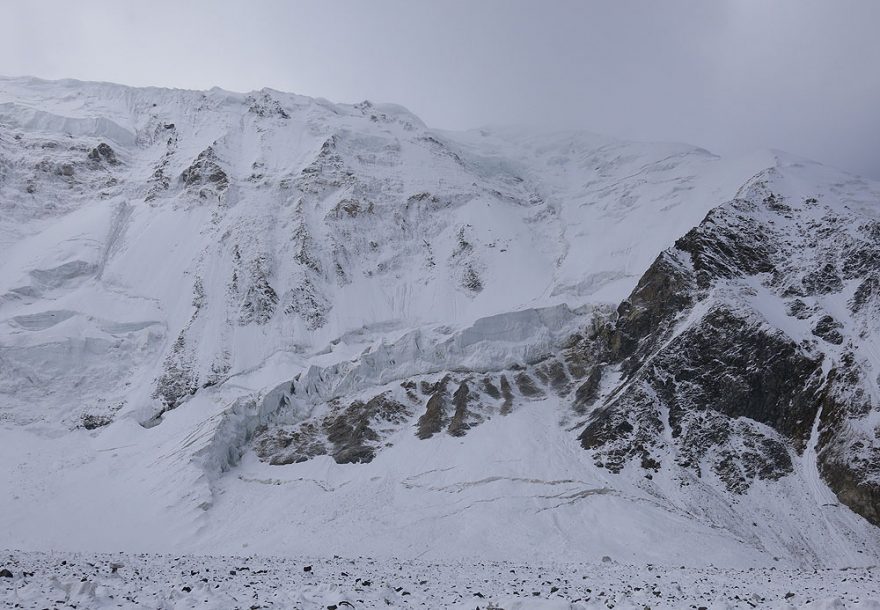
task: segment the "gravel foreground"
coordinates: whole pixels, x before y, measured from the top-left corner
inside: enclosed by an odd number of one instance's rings
[[[117,554],[51,553],[1,551],[0,556],[0,602],[4,608],[48,608],[255,609],[270,608],[344,610],[369,608],[534,609],[548,610],[610,608],[627,609],[672,609],[793,608],[830,609],[852,608],[880,610],[880,567],[798,571],[770,568],[740,570],[621,565],[609,560],[599,564],[476,562],[449,561],[444,563],[364,559],[302,559],[296,558]]]

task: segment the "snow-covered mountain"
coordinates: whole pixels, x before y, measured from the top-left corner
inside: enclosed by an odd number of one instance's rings
[[[266,89],[248,94],[131,88],[109,84],[0,78],[0,422],[0,547],[430,557],[614,559],[692,565],[872,565],[880,554],[880,185],[784,153],[766,152],[731,161],[685,145],[628,143],[590,134],[494,129],[455,133],[432,130],[402,107],[365,102],[347,106]]]

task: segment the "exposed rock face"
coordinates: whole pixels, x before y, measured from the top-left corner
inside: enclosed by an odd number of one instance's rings
[[[877,450],[873,447],[871,461],[859,460],[855,469],[851,464],[845,464],[840,461],[828,460],[822,462],[820,471],[823,477],[835,491],[840,501],[851,508],[873,524],[880,526],[880,503],[877,498],[880,494],[880,486],[872,479],[877,461],[880,457]],[[852,449],[862,449],[861,445]]]
[[[643,464],[658,464],[666,451],[672,448],[677,465],[700,472],[706,461],[731,490],[744,491],[752,478],[778,478],[792,471],[791,461],[784,444],[758,427],[743,423],[743,417],[782,432],[798,450],[803,450],[818,406],[820,362],[800,354],[795,344],[777,332],[736,316],[721,306],[708,312],[698,325],[686,329],[650,358],[650,364],[637,372],[615,401],[593,415],[581,438],[585,447],[593,449],[607,467],[619,471],[624,465],[623,458],[639,456]],[[666,447],[662,432],[668,428],[675,447]]]
[[[296,426],[260,431],[256,438],[255,445],[259,457],[277,465],[295,463],[305,461],[315,456],[329,454],[338,464],[370,462],[374,458],[377,445],[389,425],[399,425],[408,419],[411,414],[410,410],[387,393],[381,393],[364,402],[355,401],[344,407],[334,403],[329,413],[319,422],[310,420]]]
[[[582,413],[595,402],[599,395],[600,386],[603,368],[597,364],[591,368],[586,380],[576,389],[574,404],[576,411]]]
[[[621,303],[617,310],[618,318],[608,338],[607,357],[613,362],[630,360],[625,367],[628,371],[634,370],[653,348],[670,333],[678,314],[693,304],[694,296],[694,279],[680,253],[662,253],[643,276],[628,300]]]
[[[271,319],[279,300],[275,291],[269,283],[269,272],[267,268],[268,263],[266,256],[260,256],[253,261],[242,274],[245,278],[241,281],[246,282],[246,287],[243,291],[240,309],[239,323],[245,325],[250,323],[265,324]]]
[[[468,401],[470,392],[466,381],[463,381],[453,395],[453,403],[455,410],[448,429],[450,435],[455,436],[463,436],[470,426],[467,421],[468,415]]]
[[[880,526],[880,475],[877,468],[880,463],[880,425],[875,424],[877,407],[874,397],[863,389],[871,386],[871,378],[866,378],[865,363],[857,361],[853,353],[845,352],[838,366],[829,371],[827,385],[823,398],[818,444],[818,464],[821,475],[838,496],[839,500],[876,525]]]
[[[821,373],[821,359],[813,359],[799,351],[796,344],[782,334],[757,323],[739,317],[721,306],[708,312],[697,326],[689,328],[670,343],[668,348],[658,353],[652,361],[652,385],[669,408],[669,421],[673,436],[681,435],[683,422],[691,411],[714,410],[731,418],[745,417],[771,427],[793,440],[799,450],[805,446],[818,405],[819,377]]]
[[[742,198],[711,211],[704,221],[660,255],[619,310],[617,319],[600,332],[600,360],[624,373],[622,382],[593,410],[580,437],[583,447],[592,451],[598,464],[618,473],[633,459],[649,471],[673,462],[702,476],[708,468],[731,492],[744,493],[755,479],[777,479],[793,471],[793,458],[804,453],[817,417],[821,416],[817,446],[820,473],[842,501],[873,523],[878,522],[880,430],[869,423],[880,408],[870,389],[874,363],[858,355],[860,338],[843,336],[844,325],[824,310],[825,300],[836,297],[845,302],[845,281],[856,281],[859,285],[849,303],[852,324],[875,334],[878,329],[858,312],[876,305],[873,275],[877,266],[875,224],[822,204],[816,197],[793,202],[769,191],[773,172],[754,180]],[[787,332],[774,327],[767,315],[780,309],[802,324]],[[576,392],[575,404],[595,395],[596,384],[589,381]],[[818,336],[827,347],[809,338]]]
[[[503,399],[503,402],[501,406],[500,413],[503,415],[510,413],[513,402],[513,393],[510,384],[505,375],[501,375],[499,382],[501,395]]]
[[[186,188],[197,192],[200,197],[206,198],[210,192],[217,196],[226,191],[229,184],[228,176],[221,166],[213,147],[209,146],[197,156],[191,165],[182,172],[181,178]]]
[[[829,315],[825,315],[818,321],[812,331],[814,335],[822,338],[832,344],[839,345],[843,343],[844,338],[838,329],[844,326]]]
[[[524,396],[531,397],[538,397],[543,396],[543,391],[537,387],[534,380],[525,372],[518,372],[514,378],[519,390]]]
[[[441,380],[434,384],[423,415],[419,418],[417,435],[422,439],[427,439],[438,433],[446,423],[447,419],[447,415],[446,388],[450,378],[447,376]]]
[[[194,369],[188,353],[184,333],[182,333],[175,342],[170,352],[166,357],[163,368],[163,372],[156,381],[153,397],[161,400],[166,410],[176,408],[189,396],[195,393],[198,388],[198,376]]]
[[[88,156],[90,160],[97,162],[104,162],[110,165],[115,165],[119,162],[113,149],[106,143],[102,142],[95,148],[91,150]]]

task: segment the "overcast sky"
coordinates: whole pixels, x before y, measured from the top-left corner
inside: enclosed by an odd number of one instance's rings
[[[450,129],[517,123],[556,128],[580,128],[631,139],[687,141],[727,155],[763,148],[779,148],[880,179],[880,0],[641,0],[574,1],[462,0],[243,1],[208,0],[80,1],[0,0],[4,24],[0,45],[0,73],[190,88],[220,87],[240,91],[270,87],[343,102],[384,101],[404,104],[431,126]]]

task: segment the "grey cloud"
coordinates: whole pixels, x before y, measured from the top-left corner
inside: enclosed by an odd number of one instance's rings
[[[366,99],[397,102],[410,108],[432,126],[459,129],[494,123],[521,123],[555,128],[576,127],[634,139],[686,141],[728,155],[765,147],[780,148],[880,179],[880,36],[880,3],[870,0],[806,0],[654,1],[618,0],[614,2],[491,0],[407,0],[311,2],[156,1],[135,3],[113,1],[55,2],[5,2],[2,10],[8,25],[0,43],[0,72],[9,75],[30,74],[46,78],[65,77],[193,88],[257,89],[266,86],[348,102]]]

